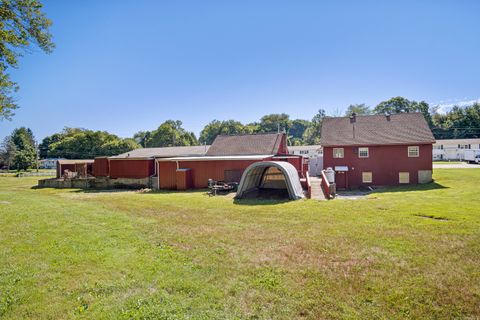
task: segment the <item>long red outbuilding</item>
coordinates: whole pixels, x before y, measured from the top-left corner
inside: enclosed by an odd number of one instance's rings
[[[302,156],[289,155],[286,143],[286,133],[268,133],[265,134],[218,136],[211,146],[200,146],[149,148],[138,149],[113,157],[100,157],[95,159],[94,172],[96,177],[107,177],[113,181],[125,184],[148,185],[161,189],[176,189],[207,188],[209,180],[231,182],[239,182],[243,172],[251,164],[260,161],[285,161],[291,163],[298,171],[300,177],[304,177],[307,170],[307,165]]]
[[[286,135],[282,133],[275,133],[271,134],[241,135],[222,136],[218,136],[204,156],[188,157],[156,158],[157,168],[158,185],[160,189],[175,189],[179,190],[186,189],[207,188],[209,180],[229,182],[240,182],[243,173],[247,167],[256,162],[263,161],[285,161],[294,165],[298,172],[300,177],[304,176],[306,169],[306,165],[301,156],[288,155],[286,143]]]

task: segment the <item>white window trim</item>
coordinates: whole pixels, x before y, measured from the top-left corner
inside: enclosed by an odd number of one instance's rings
[[[371,172],[362,172],[362,183],[373,183],[373,173]],[[365,178],[364,174],[368,174],[370,175],[370,179],[369,180],[365,180]]]
[[[399,172],[399,184],[409,184],[410,182],[410,177],[409,172]],[[406,176],[407,179],[408,177],[408,181],[406,182],[402,182],[402,178],[401,176],[402,174]]]
[[[369,158],[369,148],[367,147],[359,147],[358,150],[358,157],[361,158]],[[366,151],[366,156],[362,156],[361,154],[361,150],[363,149],[363,151]]]
[[[420,155],[420,151],[419,146],[408,146],[408,157],[419,157]],[[412,154],[411,151],[416,150],[416,154]]]
[[[344,158],[344,148],[333,148],[333,158]],[[341,156],[337,156],[337,151],[340,151],[341,149]]]

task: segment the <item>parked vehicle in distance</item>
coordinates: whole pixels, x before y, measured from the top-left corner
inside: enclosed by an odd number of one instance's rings
[[[480,162],[480,150],[474,150],[470,149],[472,150],[465,150],[465,156],[464,160],[470,163],[474,163],[479,164]]]

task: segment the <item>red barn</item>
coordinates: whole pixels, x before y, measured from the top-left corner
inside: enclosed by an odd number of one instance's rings
[[[178,147],[148,148],[137,149],[115,156],[108,158],[108,175],[110,179],[115,179],[126,184],[133,183],[149,185],[149,181],[151,177],[156,176],[155,158],[159,158],[181,156],[195,156],[204,155],[209,146],[182,146]]]
[[[431,131],[422,114],[418,113],[406,113],[404,114],[356,116],[347,117],[325,118],[322,125],[321,138],[321,143],[324,150],[324,168],[330,167],[335,170],[335,181],[338,189],[342,189],[361,186],[378,185],[376,186],[424,183],[432,181],[432,146],[435,140]]]
[[[239,182],[243,172],[250,165],[255,162],[272,160],[281,161],[286,161],[292,163],[303,176],[303,157],[288,155],[286,143],[286,135],[281,133],[270,133],[266,134],[219,136],[218,136],[208,150],[204,156],[188,157],[157,158],[158,187],[161,189],[177,189],[181,190],[195,188],[207,188],[209,179],[228,182]]]

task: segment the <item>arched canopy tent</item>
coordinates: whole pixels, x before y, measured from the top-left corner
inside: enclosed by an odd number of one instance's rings
[[[287,162],[273,161],[264,161],[251,164],[244,172],[241,178],[236,197],[238,199],[250,197],[256,197],[266,193],[269,191],[278,195],[281,195],[283,190],[284,197],[294,200],[304,197],[304,195],[297,169],[291,164]]]

